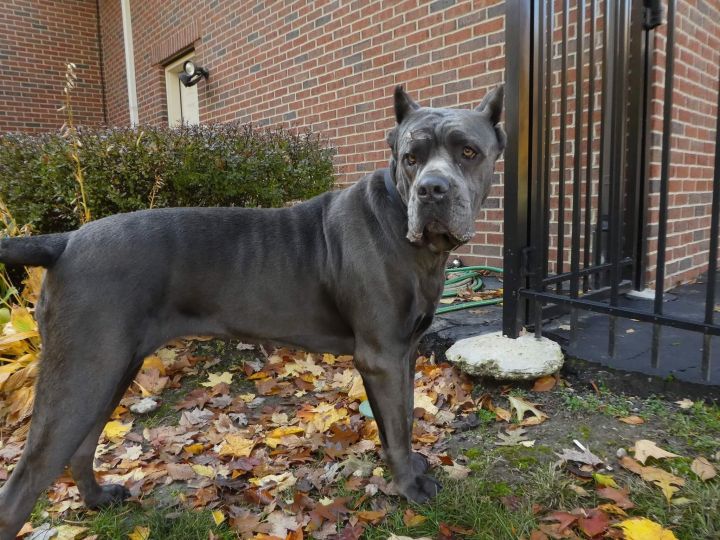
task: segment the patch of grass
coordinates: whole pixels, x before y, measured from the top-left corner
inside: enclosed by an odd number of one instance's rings
[[[496,414],[493,412],[486,409],[480,409],[476,411],[476,414],[481,423],[487,425],[494,424],[496,421]]]
[[[104,540],[126,540],[129,534],[137,527],[147,527],[150,531],[150,539],[175,540],[207,540],[210,531],[219,539],[229,540],[237,537],[225,524],[215,526],[210,510],[203,510],[197,511],[172,507],[163,508],[151,507],[144,508],[136,504],[126,504],[110,507],[97,512],[88,512],[78,515],[72,522],[88,528],[90,534],[94,534]]]

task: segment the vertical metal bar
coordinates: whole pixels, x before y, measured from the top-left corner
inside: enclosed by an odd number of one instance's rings
[[[611,152],[612,160],[612,169],[610,181],[610,201],[609,252],[611,265],[610,272],[610,305],[617,305],[619,298],[619,288],[621,277],[621,269],[620,265],[622,241],[622,215],[623,189],[625,177],[625,150],[628,143],[625,136],[626,114],[626,79],[627,71],[625,66],[628,34],[628,22],[630,3],[620,2],[616,5],[617,27],[615,50],[616,59],[613,92],[614,111],[612,117],[612,134],[613,144]],[[616,340],[616,317],[611,315],[609,330],[609,355],[614,357]]]
[[[532,273],[532,285],[537,290],[542,290],[543,269],[545,262],[540,255],[542,251],[544,242],[543,232],[545,212],[545,201],[544,196],[547,179],[544,175],[545,167],[544,161],[546,154],[544,146],[543,130],[547,121],[547,111],[544,101],[544,87],[543,70],[546,59],[546,51],[544,47],[545,11],[546,0],[535,0],[535,10],[533,16],[533,47],[532,70],[533,86],[532,97],[533,117],[531,150],[532,156],[530,216],[532,221],[531,233],[531,244],[532,248],[530,252]],[[540,301],[535,297],[532,301],[532,314],[536,337],[540,338],[542,334],[542,313]]]
[[[543,263],[543,269],[542,278],[547,277],[549,269],[550,203],[550,194],[552,163],[553,102],[552,97],[553,77],[553,61],[554,57],[553,48],[554,18],[554,0],[548,0],[546,4],[547,10],[547,20],[545,50],[547,59],[546,66],[545,106],[546,110],[545,121],[545,135],[544,148],[545,154],[544,189],[543,194],[544,204],[543,227],[542,231],[543,239],[541,255]]]
[[[506,123],[508,139],[505,155],[504,208],[504,229],[505,233],[504,250],[503,333],[512,338],[518,337],[525,318],[524,302],[519,296],[519,291],[524,285],[522,262],[522,250],[527,244],[527,225],[530,136],[530,120],[531,28],[532,5],[525,0],[506,0],[506,48],[507,52],[506,71]]]
[[[575,59],[575,99],[573,161],[573,188],[572,211],[571,260],[570,293],[572,298],[579,298],[580,276],[580,233],[581,191],[582,125],[583,103],[582,87],[583,79],[583,50],[585,7],[585,0],[579,0],[576,9],[576,36]],[[571,343],[574,344],[577,334],[578,311],[574,306],[571,310]]]
[[[716,288],[718,247],[718,234],[720,227],[720,79],[719,77],[718,94],[718,103],[716,123],[716,135],[711,215],[710,237],[709,244],[707,282],[705,305],[705,315],[704,320],[706,324],[714,324],[714,315]],[[709,382],[710,378],[710,363],[711,337],[707,332],[704,336],[702,363],[702,377]]]
[[[580,243],[581,193],[582,125],[583,103],[583,49],[585,9],[584,0],[579,0],[576,12],[576,39],[575,62],[575,110],[573,162],[574,166],[573,173],[572,233],[571,242],[571,264],[570,295],[574,298],[579,297]]]
[[[672,104],[674,68],[674,46],[675,16],[676,4],[675,0],[668,0],[668,14],[667,23],[665,80],[663,112],[663,125],[660,186],[660,201],[658,224],[658,234],[655,294],[653,308],[655,314],[662,314],[665,274],[668,207],[670,148],[672,125]],[[657,368],[661,325],[654,324],[653,329],[652,356],[652,366]]]
[[[592,181],[594,118],[595,66],[594,60],[596,19],[596,0],[590,0],[590,16],[589,63],[588,114],[588,119],[586,141],[586,154],[585,195],[584,249],[583,264],[584,268],[588,268],[590,264],[590,249],[592,213]],[[589,290],[589,275],[583,276],[583,292]]]
[[[569,39],[569,0],[565,0],[563,8],[563,27],[561,61],[561,100],[560,123],[560,147],[559,152],[560,156],[559,167],[557,237],[557,247],[556,274],[563,274],[564,250],[564,232],[565,182],[566,138],[567,106],[567,43]],[[557,289],[558,293],[562,292],[563,282],[559,281],[557,285]]]
[[[610,164],[609,153],[612,148],[612,140],[609,136],[611,131],[607,125],[611,122],[613,105],[611,93],[613,88],[614,42],[614,36],[615,28],[612,5],[615,0],[605,0],[603,23],[603,43],[602,54],[603,74],[600,137],[598,190],[598,208],[597,212],[594,250],[595,258],[595,264],[599,265],[605,262],[604,235],[604,223],[607,205],[605,187],[608,181],[607,177]],[[604,276],[597,272],[594,285],[596,289],[605,282]]]

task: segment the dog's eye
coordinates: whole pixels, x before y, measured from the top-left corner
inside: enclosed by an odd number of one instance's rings
[[[467,158],[468,159],[473,159],[477,156],[477,152],[470,147],[466,145],[463,149],[463,157]]]
[[[415,156],[416,155],[408,153],[410,154],[406,154],[405,159],[407,164],[411,166],[415,165],[417,161]]]

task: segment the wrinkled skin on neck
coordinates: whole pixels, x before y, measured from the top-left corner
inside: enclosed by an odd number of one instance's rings
[[[391,166],[398,191],[408,210],[408,240],[417,245],[424,245],[437,252],[448,251],[471,240],[475,230],[474,219],[489,194],[496,162],[505,147],[505,134],[498,125],[502,104],[502,86],[487,95],[479,107],[474,110],[436,109],[420,107],[399,87],[395,93],[395,107],[398,124],[387,136],[393,155]],[[429,202],[421,200],[420,184],[428,178],[438,178],[447,183],[448,189],[442,200]]]

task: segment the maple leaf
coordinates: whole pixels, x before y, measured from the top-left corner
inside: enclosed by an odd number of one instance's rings
[[[233,376],[230,372],[225,372],[221,373],[208,373],[208,381],[201,383],[201,386],[208,387],[213,387],[217,385],[222,383],[231,384]]]
[[[442,467],[451,479],[456,480],[461,480],[467,478],[467,477],[471,471],[471,469],[458,463],[454,463],[450,466],[443,465]]]
[[[420,391],[416,390],[414,394],[414,408],[421,408],[425,410],[425,412],[431,415],[435,415],[440,409],[434,404],[435,400],[430,396]]]
[[[664,450],[658,447],[653,441],[647,440],[637,440],[632,450],[635,455],[635,459],[644,465],[648,457],[652,457],[658,459],[682,457],[678,455]]]
[[[256,443],[252,439],[248,439],[239,434],[230,434],[226,436],[219,450],[219,454],[224,456],[227,455],[235,457],[246,457],[250,456]]]
[[[691,469],[701,480],[706,481],[716,476],[717,472],[715,468],[706,458],[702,457],[698,457],[693,460],[691,465]]]
[[[191,466],[192,470],[199,475],[209,478],[215,478],[215,472],[213,468],[209,466],[197,464]]]
[[[555,511],[542,518],[542,520],[551,521],[557,521],[559,526],[559,531],[562,531],[568,528],[579,519],[580,516],[566,512],[562,511]]]
[[[516,412],[518,422],[522,423],[526,413],[529,412],[537,419],[537,423],[541,423],[549,417],[546,414],[536,408],[535,405],[521,398],[512,396],[507,396],[510,403],[510,408]]]
[[[495,442],[496,445],[501,446],[516,446],[521,445],[527,447],[533,446],[535,441],[533,440],[528,440],[525,436],[526,430],[522,428],[517,429],[504,432],[506,433],[499,432],[497,437],[501,439],[501,442]]]
[[[602,498],[611,500],[615,502],[617,506],[623,509],[632,509],[635,505],[628,497],[629,493],[627,489],[616,489],[612,487],[602,487],[597,489],[598,495]]]
[[[684,398],[684,399],[674,402],[682,409],[689,409],[693,407],[694,406],[694,402],[688,398]]]
[[[64,524],[55,527],[56,535],[52,537],[55,540],[75,540],[80,537],[85,537],[88,530],[88,528],[79,526]]]
[[[102,433],[110,440],[114,442],[118,442],[129,432],[132,427],[133,422],[131,422],[124,424],[118,421],[112,421],[107,423]]]
[[[609,526],[609,518],[607,514],[601,510],[597,509],[590,510],[587,517],[580,517],[578,520],[578,525],[581,531],[589,537],[592,538],[601,534],[607,530]]]
[[[685,480],[659,468],[648,466],[644,466],[628,456],[624,456],[620,461],[621,465],[632,472],[641,476],[646,481],[652,482],[661,489],[669,503],[674,493],[678,492],[678,486],[684,486]]]
[[[288,426],[284,427],[280,427],[275,429],[266,435],[264,442],[269,448],[275,448],[279,445],[282,444],[285,437],[296,434],[303,433],[304,429],[298,426]]]
[[[596,467],[600,465],[604,465],[604,462],[587,448],[582,445],[578,445],[582,450],[580,451],[572,449],[565,449],[560,453],[555,453],[563,462],[570,461],[587,464],[593,467]]]
[[[300,527],[295,516],[286,515],[282,510],[275,510],[267,516],[266,521],[271,527],[270,534],[281,538],[285,538],[289,531],[294,531]]]
[[[626,540],[678,540],[673,532],[664,528],[659,524],[649,519],[640,517],[624,520],[615,526],[623,529]]]

